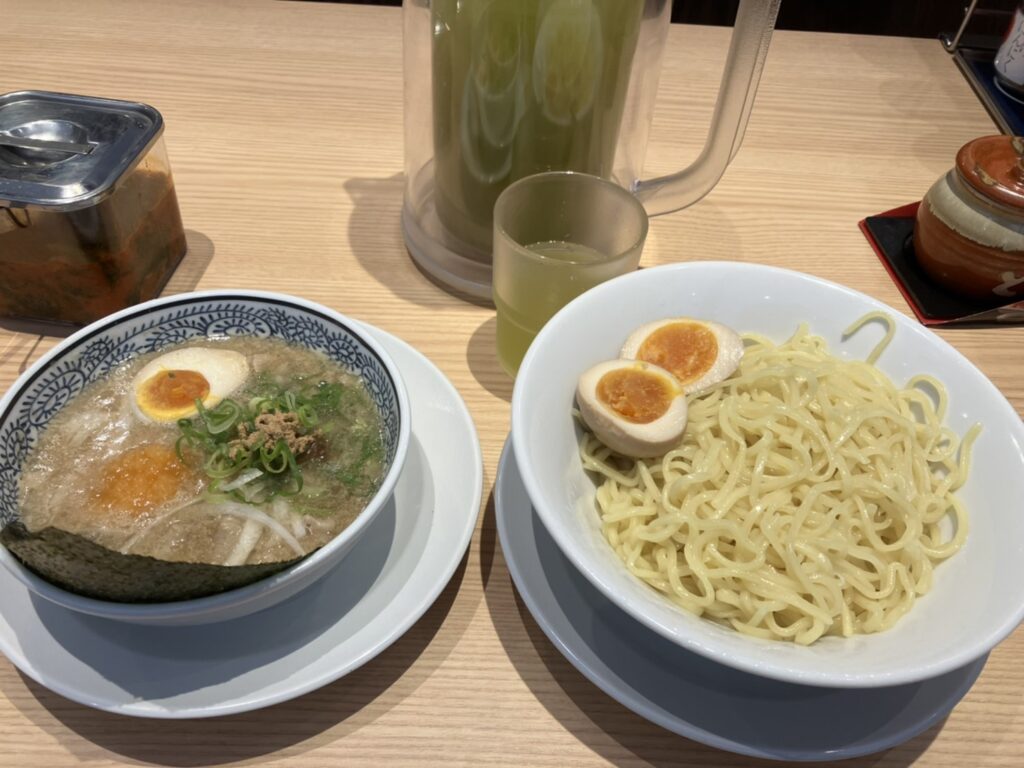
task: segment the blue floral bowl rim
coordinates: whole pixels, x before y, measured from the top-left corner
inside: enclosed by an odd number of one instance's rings
[[[202,291],[184,292],[143,302],[103,317],[80,329],[57,344],[16,379],[0,399],[0,425],[8,418],[10,406],[52,363],[90,337],[106,331],[125,320],[134,319],[175,304],[240,300],[294,307],[320,317],[355,337],[380,361],[394,388],[399,418],[398,440],[393,461],[375,494],[352,523],[327,544],[287,569],[248,585],[217,594],[188,600],[153,603],[121,603],[82,596],[56,586],[38,576],[23,565],[6,548],[0,545],[0,563],[33,592],[50,601],[81,612],[116,619],[158,620],[192,616],[214,616],[223,610],[251,603],[262,603],[265,598],[287,587],[294,579],[303,579],[309,571],[326,570],[322,564],[335,551],[362,532],[392,495],[405,462],[411,437],[411,424],[409,400],[403,377],[393,359],[368,332],[376,328],[365,322],[356,320],[316,302],[285,293],[248,289],[212,289]]]

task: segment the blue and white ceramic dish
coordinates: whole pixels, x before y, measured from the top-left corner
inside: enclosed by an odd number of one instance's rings
[[[37,595],[74,610],[114,619],[151,624],[195,624],[235,618],[273,605],[315,581],[346,554],[392,493],[408,449],[410,427],[407,395],[400,373],[388,354],[359,324],[321,305],[281,294],[251,291],[213,291],[178,295],[141,304],[95,322],[61,342],[18,379],[0,402],[0,521],[5,524],[17,515],[18,479],[22,463],[48,421],[78,392],[129,358],[194,338],[230,335],[249,335],[280,338],[321,352],[362,377],[381,415],[388,468],[377,493],[356,520],[332,541],[291,568],[248,586],[205,598],[170,603],[135,605],[102,601],[75,595],[45,582],[23,567],[6,549],[0,547],[0,562]]]

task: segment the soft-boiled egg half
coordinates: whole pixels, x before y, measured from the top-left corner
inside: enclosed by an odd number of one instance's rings
[[[234,351],[200,347],[193,347],[172,351],[155,359],[142,368],[133,381],[132,388],[134,409],[142,418],[157,422],[169,422],[194,415],[198,412],[196,401],[200,401],[207,408],[213,407],[243,384],[249,373],[249,367],[244,355]]]
[[[718,323],[687,318],[670,318],[646,324],[636,329],[627,339],[621,351],[620,357],[650,362],[667,370],[677,378],[686,393],[700,391],[727,378],[736,370],[743,355],[744,347],[742,340],[736,332]]]
[[[635,458],[659,455],[677,445],[686,426],[687,408],[685,394],[679,382],[672,374],[656,365],[641,361],[619,359],[598,364],[581,375],[577,388],[577,403],[584,422],[605,445],[618,453]]]

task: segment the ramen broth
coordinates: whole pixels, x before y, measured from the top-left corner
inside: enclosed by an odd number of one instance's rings
[[[232,565],[278,562],[307,554],[328,542],[352,522],[379,486],[385,467],[380,415],[362,380],[319,353],[270,338],[237,337],[220,340],[198,339],[170,349],[225,350],[243,355],[248,365],[245,380],[219,402],[231,401],[251,415],[276,403],[291,403],[302,414],[309,438],[293,441],[296,452],[273,453],[274,440],[266,439],[271,468],[286,467],[290,455],[292,471],[287,482],[259,469],[259,447],[253,451],[254,463],[249,467],[234,448],[221,449],[220,459],[204,454],[195,435],[204,415],[161,422],[149,420],[139,412],[137,375],[148,363],[168,353],[168,349],[133,359],[87,387],[54,417],[25,462],[20,487],[21,517],[29,531],[55,526],[122,553],[146,555],[164,560]],[[229,446],[243,445],[250,428],[238,427]],[[237,459],[238,469],[225,475],[220,465]],[[230,408],[205,410],[207,417]],[[207,376],[216,387],[217,372]]]

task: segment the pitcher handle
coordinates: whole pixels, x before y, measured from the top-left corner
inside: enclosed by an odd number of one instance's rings
[[[633,190],[650,215],[673,212],[699,201],[713,188],[740,147],[756,94],[781,0],[740,0],[717,101],[705,145],[699,157],[688,167],[677,173],[635,182]]]

